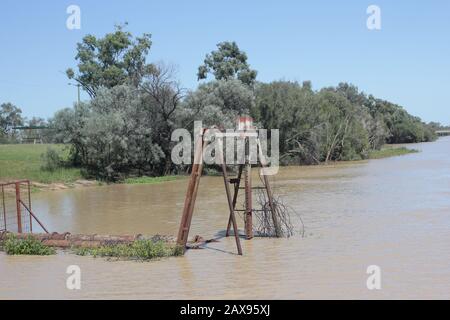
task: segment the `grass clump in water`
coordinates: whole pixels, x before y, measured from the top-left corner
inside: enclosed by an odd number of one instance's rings
[[[119,244],[107,245],[96,248],[74,248],[74,253],[78,255],[85,256],[89,255],[95,257],[103,257],[134,260],[141,260],[145,261],[160,258],[174,256],[179,256],[183,254],[183,250],[180,246],[168,243],[164,241],[144,240],[137,240],[129,244]]]
[[[178,180],[179,179],[183,177],[179,176],[172,175],[170,176],[151,177],[145,176],[132,178],[128,178],[123,181],[127,184],[153,184],[162,182]]]
[[[24,239],[19,239],[12,235],[9,235],[7,239],[3,242],[2,246],[2,250],[6,252],[9,255],[52,255],[56,253],[55,249],[44,245],[42,242],[31,237],[28,237]]]
[[[403,155],[420,152],[418,150],[414,149],[409,149],[405,147],[399,147],[395,148],[383,148],[385,149],[371,151],[369,154],[369,159],[379,159],[389,157],[390,157]]]

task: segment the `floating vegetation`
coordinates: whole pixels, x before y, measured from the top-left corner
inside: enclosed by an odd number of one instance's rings
[[[151,239],[147,240],[139,240],[126,244],[114,244],[97,247],[76,247],[71,249],[75,254],[83,256],[104,257],[121,259],[132,260],[140,260],[145,261],[160,258],[174,256],[179,256],[183,254],[182,248],[175,244],[168,243],[162,240],[155,241]]]
[[[170,181],[178,180],[183,178],[183,176],[180,176],[170,175],[168,176],[150,177],[146,176],[125,178],[124,183],[129,184],[153,184]]]
[[[404,155],[414,153],[418,153],[419,151],[415,149],[411,149],[404,147],[397,147],[395,148],[386,148],[379,150],[374,150],[369,153],[369,159],[378,159],[396,156]]]

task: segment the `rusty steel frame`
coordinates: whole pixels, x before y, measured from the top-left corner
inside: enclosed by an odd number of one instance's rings
[[[177,238],[177,243],[185,249],[187,244],[188,236],[192,219],[194,206],[195,206],[196,196],[198,189],[200,177],[202,171],[203,165],[203,161],[202,156],[204,148],[203,137],[203,132],[198,138],[196,149],[194,155],[194,163],[191,170],[191,175],[188,186],[185,199],[183,212],[179,230]]]
[[[239,256],[243,254],[236,220],[235,211],[244,211],[245,235],[247,239],[252,239],[254,235],[253,232],[252,217],[253,211],[261,211],[253,209],[252,189],[262,189],[266,190],[276,235],[278,237],[282,236],[279,227],[278,218],[276,214],[273,200],[273,196],[268,177],[263,174],[263,180],[264,186],[252,188],[252,183],[251,170],[252,166],[248,156],[245,157],[245,164],[239,164],[237,178],[229,179],[223,153],[222,137],[217,137],[219,145],[219,152],[218,154],[221,165],[229,211],[229,217],[225,236],[229,237],[231,226],[233,226],[234,235]],[[177,238],[177,244],[181,246],[185,251],[186,247],[190,228],[201,175],[203,167],[203,153],[206,147],[203,136],[205,128],[197,139],[196,148],[194,155],[194,164],[192,165],[191,174],[186,194],[183,212]],[[238,195],[240,189],[245,189],[245,210],[236,210],[236,206]],[[263,158],[260,141],[257,136],[257,148],[259,149],[260,159],[259,163],[262,169],[268,167]],[[245,137],[246,154],[250,147],[249,137]],[[245,187],[241,188],[240,186],[243,172]],[[234,184],[234,193],[231,197],[231,192],[229,184]]]
[[[3,212],[4,226],[5,230],[4,228],[5,231],[7,227],[6,212],[5,196],[4,189],[4,185],[1,185],[2,191],[2,202]]]
[[[244,175],[245,179],[244,184],[245,182],[245,216],[244,220],[245,226],[245,234],[247,239],[249,239],[253,238],[253,231],[252,214],[253,210],[252,197],[252,184],[251,169],[251,165],[252,164],[248,163],[245,166],[245,173]]]
[[[234,211],[236,211],[235,207],[236,207],[237,200],[238,194],[240,187],[240,183],[242,175],[243,169],[243,165],[239,165],[238,171],[238,175],[236,179],[231,179],[230,182],[234,184],[234,191],[233,200],[232,202]],[[232,217],[230,214],[226,231],[226,237],[228,237],[232,222]]]
[[[219,139],[219,153],[221,165],[222,166],[223,176],[226,193],[230,216],[233,227],[235,240],[236,242],[238,253],[240,255],[242,255],[242,248],[240,242],[239,235],[236,218],[235,215],[235,205],[234,196],[232,200],[231,193],[229,186],[229,180],[227,174],[227,170],[222,148],[223,148],[221,139]]]
[[[31,210],[31,209],[27,207],[25,203],[21,200],[19,200],[22,206],[27,210],[30,215],[30,231],[32,234],[32,228],[31,226],[32,220],[33,217],[36,221],[41,227],[45,232],[45,233],[49,233],[48,231],[40,221],[34,214]]]
[[[33,231],[32,225],[33,219],[37,222],[46,233],[50,233],[32,211],[31,206],[31,184],[30,180],[20,180],[16,181],[1,183],[2,201],[3,217],[5,229],[6,232],[7,230],[6,203],[5,198],[5,187],[10,185],[15,187],[15,192],[16,211],[17,225],[17,231],[19,234],[23,232],[22,217],[22,206],[29,214],[29,230],[31,234]],[[21,191],[21,184],[27,184],[27,195],[28,205],[22,200]]]
[[[202,131],[197,140],[196,149],[194,155],[194,163],[191,170],[191,175],[187,190],[186,195],[182,217],[177,238],[177,244],[181,246],[185,251],[191,223],[201,175],[203,167],[203,153],[207,145],[205,143],[203,136],[204,131]],[[227,172],[221,145],[219,150],[219,155],[222,165],[223,176],[225,187],[231,222],[233,226],[238,255],[242,255],[242,248],[240,242],[236,219],[234,212],[234,207],[230,189],[229,189]],[[221,144],[221,140],[218,141]]]
[[[245,210],[238,210],[234,209],[234,211],[244,211],[246,239],[250,239],[253,238],[252,216],[253,211],[262,211],[253,209],[252,204],[252,189],[259,189],[266,190],[267,197],[269,201],[269,206],[274,226],[276,236],[281,238],[282,234],[279,225],[278,217],[277,217],[273,200],[273,195],[269,180],[267,175],[262,174],[264,186],[260,187],[253,187],[251,181],[251,162],[246,158],[245,164],[239,166],[238,178],[233,180],[235,187],[235,193],[233,199],[233,207],[235,207],[239,189],[245,189]],[[260,141],[258,137],[256,140],[260,159],[259,164],[262,169],[267,168],[262,152]],[[244,179],[245,177],[245,187],[241,188],[240,183],[242,172],[245,169]],[[227,227],[226,236],[229,236],[231,216]],[[248,142],[248,136],[246,139]]]
[[[47,234],[48,232],[45,228],[35,216],[32,212],[31,210],[31,185],[29,179],[27,182],[28,200],[28,204],[30,208],[30,209],[27,209],[30,215],[29,219],[30,229],[30,233],[34,232],[33,231],[32,228],[32,218],[33,216],[36,220],[46,232]],[[26,207],[24,203],[21,201],[24,206]]]
[[[16,182],[15,184],[16,200],[16,207],[17,217],[18,233],[22,233],[22,219],[21,215],[20,196],[20,182]]]

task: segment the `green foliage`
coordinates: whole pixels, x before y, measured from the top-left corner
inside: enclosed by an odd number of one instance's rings
[[[129,84],[136,87],[141,80],[142,74],[152,69],[151,65],[146,65],[146,57],[152,44],[150,34],[144,34],[140,37],[133,38],[132,34],[124,30],[123,26],[116,26],[115,32],[106,34],[103,38],[98,38],[93,35],[86,35],[77,47],[78,73],[76,74],[74,70],[68,69],[66,73],[69,79],[73,79],[80,83],[85,91],[94,98],[101,87],[111,88],[118,85]]]
[[[182,110],[177,114],[185,128],[195,120],[197,121],[201,120],[203,125],[206,127],[215,125],[219,127],[230,128],[234,128],[237,116],[248,114],[254,106],[254,95],[251,89],[239,80],[219,80],[203,84],[195,91],[188,94],[182,106]]]
[[[420,152],[418,150],[414,149],[409,149],[405,147],[401,147],[397,148],[384,148],[380,150],[372,150],[369,154],[369,158],[372,159],[379,159],[389,157],[390,157],[403,155]]]
[[[180,176],[170,175],[169,176],[151,177],[145,176],[130,178],[126,178],[123,183],[130,184],[154,184],[162,182],[171,181],[177,180],[181,178]]]
[[[78,74],[69,69],[67,75],[79,82],[92,98],[90,102],[77,104],[74,108],[61,110],[49,122],[57,142],[69,144],[72,164],[81,167],[89,176],[111,181],[122,180],[129,176],[155,176],[168,175],[184,171],[185,167],[173,165],[170,158],[172,147],[171,134],[175,128],[192,128],[194,120],[202,120],[204,127],[234,128],[236,116],[251,115],[260,129],[280,129],[281,164],[313,164],[322,162],[342,160],[355,160],[368,158],[371,151],[380,149],[385,143],[422,142],[436,139],[433,126],[422,123],[420,119],[412,116],[399,106],[363,93],[354,85],[341,83],[337,86],[314,91],[310,81],[304,81],[302,85],[295,82],[279,81],[268,83],[255,83],[257,72],[249,67],[246,53],[241,51],[235,42],[223,42],[218,44],[216,50],[207,55],[198,72],[198,79],[206,79],[211,73],[216,79],[202,84],[195,90],[186,95],[174,77],[174,69],[161,64],[146,64],[145,57],[151,47],[150,34],[135,38],[120,26],[112,33],[108,33],[101,39],[88,34],[77,47]]]
[[[216,80],[224,80],[237,79],[248,85],[253,85],[257,75],[256,70],[252,70],[247,62],[247,57],[246,53],[240,50],[236,42],[222,42],[217,44],[218,50],[214,51],[207,55],[204,61],[204,64],[198,68],[198,79],[206,79],[208,73],[212,73]]]
[[[437,137],[432,127],[423,123],[420,119],[409,114],[400,106],[383,100],[374,98],[373,96],[368,96],[364,104],[373,116],[378,116],[384,121],[389,133],[386,139],[386,143],[409,143],[434,141]]]
[[[76,254],[84,256],[89,255],[96,257],[103,257],[136,260],[150,260],[164,257],[179,256],[183,254],[183,249],[174,244],[169,244],[163,241],[143,240],[137,240],[129,244],[119,244],[104,246],[96,248],[75,248],[73,249]]]
[[[41,165],[41,169],[47,171],[53,172],[63,166],[63,161],[58,151],[51,147],[48,147],[45,153],[44,152],[41,156],[43,164]]]
[[[328,90],[323,90],[317,93],[313,92],[309,83],[302,87],[297,83],[280,81],[267,84],[259,84],[256,90],[256,106],[252,111],[252,115],[262,127],[269,129],[280,128],[280,152],[283,163],[303,164],[301,163],[312,164],[332,160],[348,160],[359,159],[370,149],[368,133],[364,129],[362,119],[366,114],[359,110],[344,97],[338,93]]]
[[[14,142],[17,138],[16,132],[13,129],[13,127],[23,125],[24,121],[21,114],[22,113],[21,109],[17,107],[11,103],[2,103],[0,106],[0,143],[5,143]]]
[[[55,249],[44,245],[40,241],[35,239],[31,237],[24,239],[19,239],[13,236],[14,235],[9,235],[7,239],[3,242],[3,250],[9,255],[52,255],[56,253]]]
[[[143,175],[147,174],[162,173],[163,169],[161,164],[165,156],[160,145],[153,142],[153,137],[157,137],[161,134],[156,130],[158,118],[152,113],[155,111],[141,95],[135,93],[135,90],[128,86],[123,85],[108,89],[104,88],[100,90],[95,98],[88,104],[78,104],[74,110],[66,110],[53,119],[54,126],[59,135],[63,136],[65,142],[72,144],[72,163],[81,165],[90,176],[111,181],[121,180],[125,175],[134,174]],[[105,112],[106,108],[110,108],[110,112]]]
[[[310,164],[333,160],[355,160],[367,158],[371,150],[376,150],[386,143],[414,142],[431,141],[435,139],[434,131],[417,118],[411,116],[400,107],[385,101],[378,100],[359,91],[355,86],[344,83],[340,84],[336,87],[325,88],[317,92],[312,91],[309,81],[302,86],[294,82],[278,81],[267,84],[259,83],[256,88],[256,106],[250,111],[252,115],[262,127],[269,129],[280,128],[280,151],[282,163],[305,164]]]

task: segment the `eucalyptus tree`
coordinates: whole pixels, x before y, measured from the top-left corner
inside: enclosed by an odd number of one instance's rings
[[[106,34],[104,37],[100,38],[90,34],[86,35],[81,42],[77,44],[77,53],[75,59],[78,61],[77,72],[70,68],[66,71],[68,78],[77,81],[91,98],[95,97],[98,90],[102,87],[111,88],[118,85],[129,84],[136,87],[141,81],[144,74],[152,70],[152,65],[146,63],[146,57],[151,47],[152,43],[150,34],[146,33],[139,37],[135,37],[129,32],[124,30],[124,26],[117,25],[114,32]]]
[[[257,71],[251,69],[247,61],[247,57],[246,53],[240,50],[236,42],[229,42],[227,41],[217,44],[217,50],[213,51],[209,54],[207,54],[203,64],[199,66],[197,75],[199,80],[206,79],[209,73],[210,73],[214,76],[216,80],[224,80],[237,79],[248,85],[253,85],[257,75]]]
[[[7,103],[2,103],[0,106],[0,138],[5,139],[14,139],[14,132],[13,127],[20,126],[24,124],[24,120],[22,116],[22,110],[13,104],[9,102]]]

